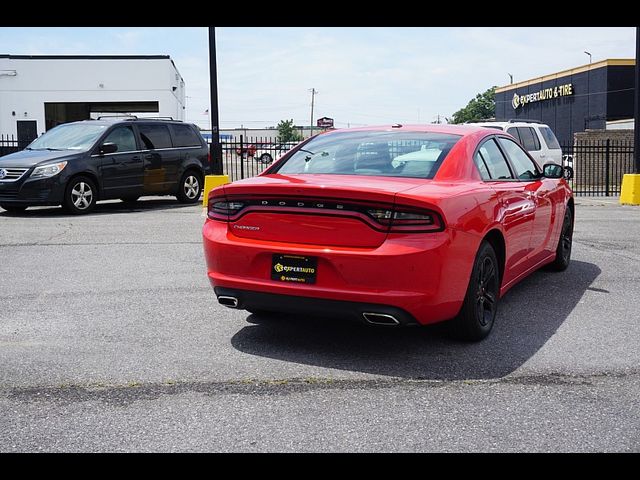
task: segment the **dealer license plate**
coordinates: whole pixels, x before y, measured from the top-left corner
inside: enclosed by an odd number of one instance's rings
[[[311,257],[294,255],[274,254],[272,260],[271,279],[280,281],[289,282],[312,284],[316,282],[317,270],[317,257]]]

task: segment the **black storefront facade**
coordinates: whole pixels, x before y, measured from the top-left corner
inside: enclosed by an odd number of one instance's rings
[[[604,130],[608,121],[632,119],[634,115],[634,97],[635,61],[631,59],[609,59],[513,84],[496,89],[496,120],[537,120],[549,125],[555,133],[561,145],[571,145],[574,138],[572,134],[590,129]]]

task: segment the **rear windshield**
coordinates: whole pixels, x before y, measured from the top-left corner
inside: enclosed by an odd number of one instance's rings
[[[286,159],[271,173],[290,174],[314,174],[371,175],[396,177],[433,178],[445,157],[461,136],[456,135],[428,132],[372,131],[341,132],[315,137]]]

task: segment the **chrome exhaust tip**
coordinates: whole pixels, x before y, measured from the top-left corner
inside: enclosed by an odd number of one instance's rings
[[[367,323],[376,325],[380,325],[395,326],[401,324],[394,316],[387,314],[368,312],[362,314]]]
[[[228,296],[218,296],[218,302],[222,305],[232,308],[237,308],[238,306],[238,300],[236,297]]]

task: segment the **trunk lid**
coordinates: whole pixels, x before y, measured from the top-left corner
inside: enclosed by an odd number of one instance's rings
[[[373,248],[382,244],[387,234],[387,227],[376,222],[368,212],[377,209],[393,208],[396,194],[424,184],[430,180],[408,178],[373,177],[305,174],[301,175],[282,175],[274,174],[261,176],[225,185],[224,191],[228,201],[242,202],[244,206],[237,215],[233,216],[229,224],[229,232],[239,237],[272,242],[307,244],[331,247],[350,247]]]

